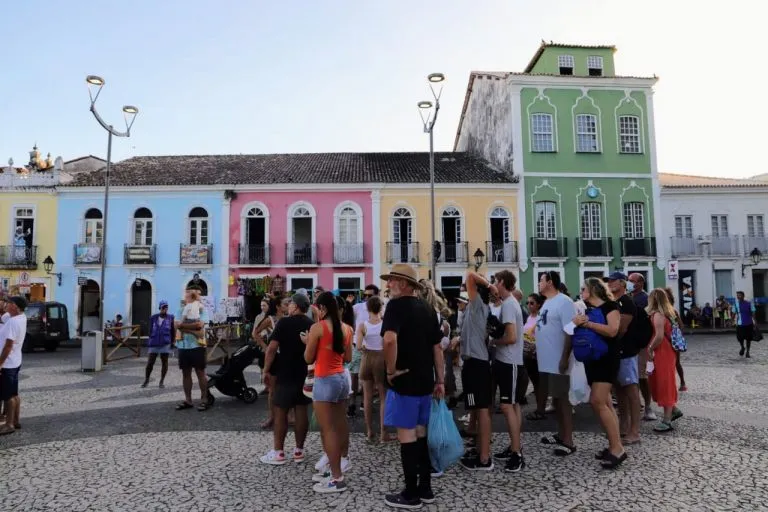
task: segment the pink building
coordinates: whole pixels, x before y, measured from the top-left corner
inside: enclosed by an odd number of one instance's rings
[[[290,185],[283,184],[278,188],[267,186],[259,187],[259,191],[236,190],[229,204],[230,235],[229,248],[230,275],[234,277],[235,285],[230,285],[229,296],[237,296],[238,279],[257,278],[279,275],[285,279],[285,290],[308,289],[321,286],[328,290],[343,290],[358,291],[370,283],[380,281],[374,278],[374,220],[371,189],[352,189],[348,183],[331,186],[317,185],[295,185],[292,190],[286,190]]]

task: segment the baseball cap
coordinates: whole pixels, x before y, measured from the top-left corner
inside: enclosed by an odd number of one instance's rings
[[[610,281],[621,280],[625,281],[627,280],[627,276],[623,273],[619,271],[615,271],[608,276],[608,280]]]
[[[27,305],[27,300],[22,297],[18,296],[14,296],[16,297],[12,297],[7,301],[16,305],[20,311],[24,311],[26,309]]]
[[[161,309],[168,306],[169,305],[167,300],[161,300],[159,303],[159,308]]]
[[[309,309],[310,303],[308,297],[304,294],[298,292],[291,296],[291,302],[295,304],[300,310],[304,312]]]
[[[306,297],[308,297],[308,292],[306,288],[300,288],[295,291],[295,295],[302,295]]]

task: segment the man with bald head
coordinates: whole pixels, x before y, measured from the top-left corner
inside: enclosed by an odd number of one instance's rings
[[[651,396],[646,368],[648,357],[647,350],[641,350],[638,357],[639,388],[642,395],[645,406],[643,421],[654,421],[658,419],[651,408]],[[636,307],[644,309],[648,307],[648,296],[645,290],[645,280],[643,275],[639,273],[633,273],[628,276],[627,287],[627,292],[631,294]]]
[[[643,275],[639,273],[633,273],[628,276],[627,291],[631,294],[636,307],[641,308],[646,308],[648,305],[648,296],[645,290],[645,280]]]

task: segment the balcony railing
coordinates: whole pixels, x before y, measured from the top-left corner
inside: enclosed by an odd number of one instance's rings
[[[605,238],[593,238],[589,239],[583,238],[576,239],[577,257],[612,257],[613,255],[612,238],[607,237]]]
[[[756,248],[761,251],[764,256],[768,256],[768,237],[764,236],[744,236],[744,254],[748,256],[750,252]]]
[[[0,268],[11,269],[28,269],[33,270],[37,268],[37,246],[0,246]]]
[[[505,242],[493,241],[486,241],[486,261],[491,264],[500,263],[515,263],[519,261],[518,250],[518,245],[516,241]]]
[[[727,236],[717,237],[713,236],[708,240],[710,241],[709,252],[710,256],[719,257],[739,256],[741,253],[741,241],[739,236]]]
[[[386,246],[387,250],[387,261],[389,264],[396,263],[419,263],[419,242],[387,242]]]
[[[627,257],[656,257],[656,241],[655,237],[650,237],[646,238],[621,238],[622,256]]]
[[[286,243],[286,264],[295,265],[317,265],[317,244],[297,243]]]
[[[468,242],[441,242],[441,252],[438,261],[442,263],[469,263],[469,247]]]
[[[360,264],[364,263],[364,246],[361,242],[357,244],[333,244],[334,260],[333,260],[335,264]]]
[[[533,237],[535,238],[531,238],[531,245],[532,257],[557,258],[563,258],[567,257],[567,238],[541,239]]]
[[[700,244],[698,240],[692,237],[671,237],[671,255],[673,258],[701,256],[702,253]]]
[[[156,264],[156,245],[139,245],[125,244],[124,249],[124,264],[129,265],[152,265]]]
[[[73,261],[75,265],[94,265],[101,264],[102,260],[102,245],[94,243],[80,243],[74,245],[73,252]]]
[[[246,245],[239,245],[239,263],[245,265],[270,265],[270,260],[271,246],[267,244],[250,244]]]
[[[209,244],[208,245],[186,244],[180,244],[180,252],[179,261],[181,265],[213,265],[213,246]]]

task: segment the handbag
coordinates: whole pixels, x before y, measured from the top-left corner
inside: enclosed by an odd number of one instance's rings
[[[761,341],[763,338],[763,336],[761,332],[756,325],[753,330],[753,332],[752,341],[757,342]]]

